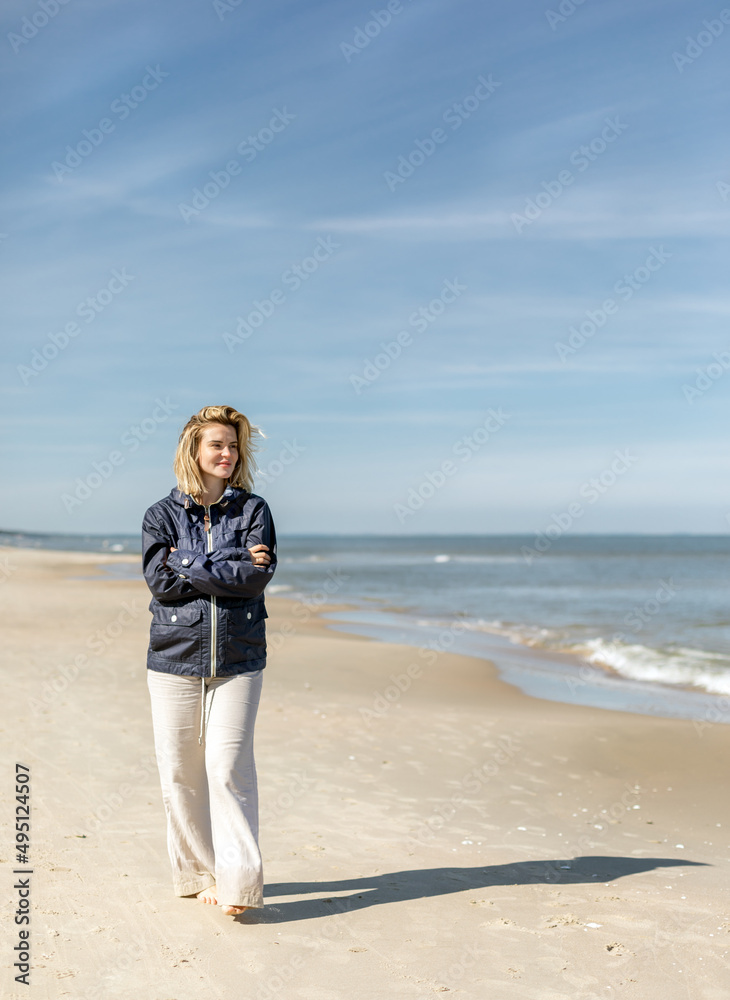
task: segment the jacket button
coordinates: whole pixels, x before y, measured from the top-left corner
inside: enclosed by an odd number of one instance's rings
[[[188,565],[189,560],[187,559],[189,558],[183,558],[182,561],[182,565]]]
[[[248,612],[247,615],[247,619],[251,619],[252,615],[251,612]]]
[[[172,615],[171,617],[171,621],[174,622],[178,621],[177,620],[177,616],[176,615]]]

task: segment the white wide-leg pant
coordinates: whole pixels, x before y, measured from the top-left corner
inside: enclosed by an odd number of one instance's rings
[[[155,748],[167,821],[167,845],[172,867],[174,893],[181,896],[192,894],[216,884],[218,903],[263,908],[263,863],[258,845],[258,794],[253,748],[254,727],[262,684],[263,669],[230,677],[205,678],[193,677],[146,670],[151,701]],[[204,729],[202,746],[199,740],[202,720]]]

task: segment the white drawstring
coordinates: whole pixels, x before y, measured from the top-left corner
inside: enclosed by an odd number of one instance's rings
[[[201,717],[199,739],[199,744],[203,745],[204,731],[205,707],[205,678],[204,675],[201,679],[202,683],[201,706]]]

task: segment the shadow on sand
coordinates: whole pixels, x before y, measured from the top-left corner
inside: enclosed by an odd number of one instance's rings
[[[370,906],[498,886],[539,884],[562,885],[607,882],[626,876],[654,870],[658,868],[698,866],[702,863],[678,859],[595,856],[583,856],[568,860],[563,859],[521,862],[483,867],[418,869],[379,874],[367,877],[318,882],[300,882],[269,884],[265,888],[265,897],[320,893],[320,898],[290,901],[277,904],[268,903],[264,909],[250,910],[236,919],[245,923],[275,923],[317,918],[338,913],[350,912]],[[343,892],[351,894],[334,898],[327,894]]]

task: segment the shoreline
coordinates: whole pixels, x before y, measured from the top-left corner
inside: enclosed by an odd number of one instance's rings
[[[266,592],[267,607],[279,601],[299,606],[308,616],[317,611],[332,632],[359,636],[377,641],[403,643],[417,649],[427,647],[439,654],[448,651],[478,658],[497,667],[500,677],[524,693],[546,701],[628,712],[650,716],[691,720],[699,727],[707,723],[730,725],[730,696],[709,691],[697,685],[639,680],[623,674],[609,664],[589,661],[578,653],[535,646],[500,633],[471,627],[468,622],[431,622],[411,608],[363,597],[335,603],[327,601],[326,586],[312,595],[287,594],[273,584]],[[16,552],[56,555],[60,558],[78,556],[92,571],[90,576],[79,575],[74,579],[131,580],[143,582],[139,554],[0,546],[0,557]],[[132,574],[125,568],[133,566],[140,572]]]
[[[7,621],[2,661],[7,705],[0,740],[7,757],[31,768],[31,992],[13,983],[11,949],[3,953],[1,992],[10,999],[69,1000],[78,996],[173,996],[178,1000],[215,1000],[240,993],[297,999],[394,996],[417,1000],[447,989],[470,1000],[486,997],[605,996],[608,986],[638,1000],[666,1000],[680,978],[694,996],[719,1000],[727,970],[730,923],[719,916],[730,897],[730,803],[723,794],[730,736],[728,727],[538,700],[502,680],[495,666],[480,658],[444,651],[430,664],[415,647],[331,630],[328,617],[343,612],[342,603],[302,610],[283,597],[270,600],[268,630],[272,643],[256,730],[266,907],[232,919],[192,899],[175,898],[170,883],[163,808],[153,751],[145,662],[149,625],[147,587],[138,581],[85,579],[98,556],[30,551],[18,555],[4,592]],[[405,687],[394,702],[385,692],[400,680]],[[11,808],[7,782],[0,799]]]
[[[552,650],[512,638],[498,632],[471,628],[468,622],[425,622],[426,617],[409,608],[362,597],[335,604],[326,603],[325,588],[317,593],[317,600],[279,591],[275,583],[266,593],[267,606],[276,601],[290,602],[326,617],[331,630],[340,634],[347,633],[379,641],[404,643],[417,649],[427,646],[439,653],[449,650],[495,664],[502,678],[525,693],[547,701],[624,711],[652,716],[689,719],[700,725],[706,722],[730,725],[730,696],[709,691],[698,685],[639,680],[623,674],[609,664],[589,661],[578,653],[565,650]],[[92,578],[107,581],[123,579],[143,580],[141,574],[129,574],[123,567],[140,567],[140,556],[130,553],[93,552],[0,546],[0,554],[20,551],[82,556],[94,570]]]
[[[337,610],[326,615],[333,630],[352,633],[382,641],[404,642],[417,648],[427,645],[437,651],[450,651],[480,658],[496,665],[502,679],[529,695],[548,701],[643,714],[653,716],[730,724],[730,697],[705,691],[700,688],[652,681],[642,681],[627,677],[607,665],[590,663],[576,653],[547,650],[512,641],[503,636],[482,631],[476,634],[458,623],[426,626],[421,622],[415,627],[407,621],[415,616],[403,612],[367,611],[357,607]]]

